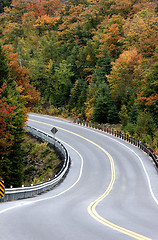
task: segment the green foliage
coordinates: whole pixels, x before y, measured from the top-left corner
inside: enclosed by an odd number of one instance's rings
[[[92,81],[97,84],[97,87],[100,83],[107,82],[106,74],[107,75],[109,75],[111,70],[111,59],[109,54],[108,53],[106,48],[104,48],[104,50],[100,58],[99,56],[96,63],[96,68],[92,77]]]
[[[5,88],[1,91],[0,100],[0,110],[1,108],[0,117],[1,121],[0,125],[2,130],[1,134],[9,138],[4,138],[4,141],[0,141],[0,176],[4,179],[6,188],[13,184],[16,187],[21,185],[22,181],[23,157],[24,154],[21,147],[22,139],[24,131],[23,128],[25,124],[26,114],[26,110],[23,104],[23,100],[18,91],[15,82],[9,76],[9,70],[5,56],[0,47],[0,58],[2,61],[0,65],[1,81],[1,85],[5,83]],[[5,105],[7,108],[3,109]],[[7,114],[7,109],[9,110]]]
[[[84,80],[80,79],[78,79],[74,85],[74,86],[71,91],[71,96],[68,107],[70,108],[68,109],[73,109],[74,107],[75,111],[81,110],[82,106],[84,106],[84,103],[86,99],[87,84]]]
[[[156,125],[155,127],[154,121],[150,114],[147,112],[140,112],[138,116],[136,130],[137,135],[142,139],[144,139],[146,134],[147,137],[147,135],[151,136],[151,140],[153,138],[155,130],[156,130]]]
[[[1,0],[0,5],[0,12],[1,14],[4,10],[4,7],[6,7],[10,5],[11,4],[11,0]]]
[[[3,83],[8,81],[9,75],[9,68],[7,63],[7,59],[6,58],[3,50],[2,49],[1,44],[0,47],[0,87],[2,87]]]
[[[88,41],[86,45],[82,47],[78,48],[78,54],[77,54],[75,63],[77,67],[77,71],[79,71],[79,77],[83,79],[85,79],[90,75],[92,74],[95,68],[96,60],[96,52],[94,45],[92,41]],[[77,51],[77,48],[76,49]]]
[[[139,110],[138,112],[138,107],[136,105],[132,105],[134,106],[131,106],[130,110],[128,116],[129,114],[129,122],[135,124],[137,121],[138,114]]]
[[[47,148],[42,150],[40,155],[41,157],[42,158],[47,157],[45,156],[51,152],[49,148]]]
[[[120,123],[121,121],[122,126],[125,127],[127,125],[129,117],[128,114],[127,109],[125,105],[122,105],[121,109],[119,113]]]
[[[117,108],[115,104],[115,103],[114,101],[110,107],[109,112],[108,110],[107,122],[111,124],[115,124],[119,122],[119,116]]]
[[[137,117],[137,122],[134,118],[133,124],[131,121],[131,118],[129,118],[129,122],[125,125],[124,126],[123,130],[128,132],[131,135],[135,137],[140,139],[143,143],[147,144],[156,149],[157,149],[158,145],[157,147],[156,125],[152,117],[149,112],[144,112],[140,111]]]
[[[145,104],[148,111],[149,111],[153,118],[156,124],[158,125],[158,60],[150,69],[150,70],[147,76],[147,81],[144,93],[143,95],[146,99],[146,104]]]
[[[68,0],[62,3],[56,0],[44,1],[46,0],[35,1],[33,5],[30,1],[18,1],[12,1],[11,8],[4,8],[4,13],[0,17],[0,29],[1,39],[5,45],[10,43],[14,48],[15,54],[18,54],[18,60],[21,66],[28,68],[31,82],[41,93],[42,101],[37,108],[37,111],[43,111],[51,115],[64,113],[64,116],[68,116],[69,112],[83,118],[100,122],[118,123],[119,121],[132,133],[137,134],[133,128],[138,125],[139,120],[138,116],[143,112],[152,117],[155,124],[158,125],[158,87],[157,44],[158,40],[157,27],[158,20],[157,11],[157,0],[149,1],[145,0],[141,1],[115,1],[108,0],[99,2],[83,0]],[[2,63],[0,70],[0,86],[4,81],[11,85],[15,79],[9,77],[8,68],[0,48],[0,63]],[[9,0],[2,0],[0,7],[0,11],[2,11],[2,7],[8,5]],[[11,69],[14,70],[16,65],[11,57]],[[44,102],[49,102],[49,107],[39,106]],[[148,135],[153,139],[152,131],[149,131]],[[24,83],[19,91],[23,92]],[[60,109],[66,109],[65,112]]]
[[[104,83],[103,83],[99,85],[96,100],[94,107],[94,121],[100,123],[107,123],[108,115],[112,105],[112,101],[108,85]]]
[[[134,124],[130,122],[128,122],[128,123],[124,128],[124,130],[128,132],[131,136],[135,136],[136,134],[135,130],[136,132],[136,124]]]
[[[22,100],[20,96],[16,90],[15,87],[10,87],[8,86],[6,90],[5,95],[6,102],[9,106],[14,108],[14,109],[10,117],[6,119],[7,127],[8,131],[9,131],[12,142],[11,146],[9,147],[10,153],[5,155],[4,158],[6,157],[8,160],[10,167],[9,172],[10,170],[10,174],[8,174],[8,178],[6,180],[6,176],[4,174],[4,178],[6,182],[6,186],[14,185],[16,187],[20,186],[22,182],[22,180],[23,158],[24,154],[21,147],[22,141],[22,139],[24,132],[23,128],[25,123],[25,109],[23,105],[22,104]]]
[[[54,176],[57,172],[57,166],[62,162],[59,158],[55,153],[53,149],[48,146],[48,142],[42,142],[37,139],[33,138],[33,136],[29,134],[25,134],[24,136],[24,140],[22,146],[22,148],[25,154],[25,164],[22,173],[23,173],[23,177],[22,182],[25,186],[30,186],[31,184],[35,184],[40,183],[54,177]]]

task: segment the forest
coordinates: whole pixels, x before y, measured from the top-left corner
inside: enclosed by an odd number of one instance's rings
[[[158,5],[157,0],[68,0],[64,1],[56,0],[2,0],[0,6],[0,127],[1,136],[0,143],[0,173],[17,180],[17,173],[21,180],[22,156],[23,156],[21,146],[24,125],[29,111],[41,113],[46,110],[48,114],[53,115],[58,113],[71,117],[80,118],[98,123],[121,124],[122,130],[139,139],[151,147],[158,154],[158,34]]]

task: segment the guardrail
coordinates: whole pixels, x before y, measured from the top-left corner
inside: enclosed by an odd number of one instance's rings
[[[74,123],[76,123],[83,126],[89,127],[95,129],[100,130],[104,132],[108,133],[114,136],[122,139],[125,140],[131,144],[135,145],[136,146],[142,150],[149,155],[152,159],[153,163],[158,171],[158,157],[153,151],[153,150],[146,145],[144,144],[139,140],[134,138],[127,134],[123,133],[122,132],[109,127],[105,124],[100,124],[96,123],[88,122],[84,120],[82,120],[78,118],[74,118]]]
[[[40,184],[35,185],[28,187],[10,188],[6,188],[5,191],[5,195],[3,201],[8,201],[22,199],[30,197],[36,195],[41,194],[41,193],[51,189],[61,181],[68,170],[70,163],[70,159],[69,154],[65,147],[57,140],[48,134],[44,133],[41,131],[35,128],[31,128],[31,127],[27,125],[25,128],[31,133],[36,136],[51,143],[56,146],[59,150],[64,156],[64,163],[61,169],[55,177],[47,181]]]

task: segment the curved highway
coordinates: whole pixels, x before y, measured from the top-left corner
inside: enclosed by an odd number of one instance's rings
[[[53,126],[57,128],[56,138],[63,143],[68,150],[71,157],[71,164],[70,169],[64,181],[53,190],[39,196],[32,198],[0,204],[0,239],[3,240],[101,240],[125,240],[136,239],[147,240],[151,239],[158,240],[158,174],[151,161],[146,154],[139,149],[122,140],[102,132],[74,124],[60,119],[42,115],[29,114],[28,124],[50,134]]]

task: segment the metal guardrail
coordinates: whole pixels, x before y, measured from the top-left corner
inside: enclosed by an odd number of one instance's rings
[[[6,188],[5,191],[5,195],[3,201],[8,201],[22,199],[30,197],[36,195],[40,194],[52,188],[56,185],[61,181],[68,170],[70,163],[70,159],[69,154],[65,147],[57,140],[48,134],[44,133],[41,131],[35,128],[31,128],[31,127],[27,125],[25,128],[31,133],[36,136],[45,140],[54,145],[55,143],[55,145],[64,156],[64,163],[61,169],[55,177],[47,181],[40,184],[35,185],[28,187],[10,188]]]
[[[100,124],[96,123],[88,122],[84,120],[82,120],[78,118],[74,118],[74,123],[76,123],[80,125],[92,128],[103,131],[104,132],[108,133],[124,140],[125,140],[131,144],[135,145],[136,146],[142,150],[149,155],[152,159],[153,163],[158,171],[158,157],[153,151],[153,150],[146,145],[144,144],[139,140],[134,138],[127,134],[123,133],[122,132],[109,127],[105,124]]]

